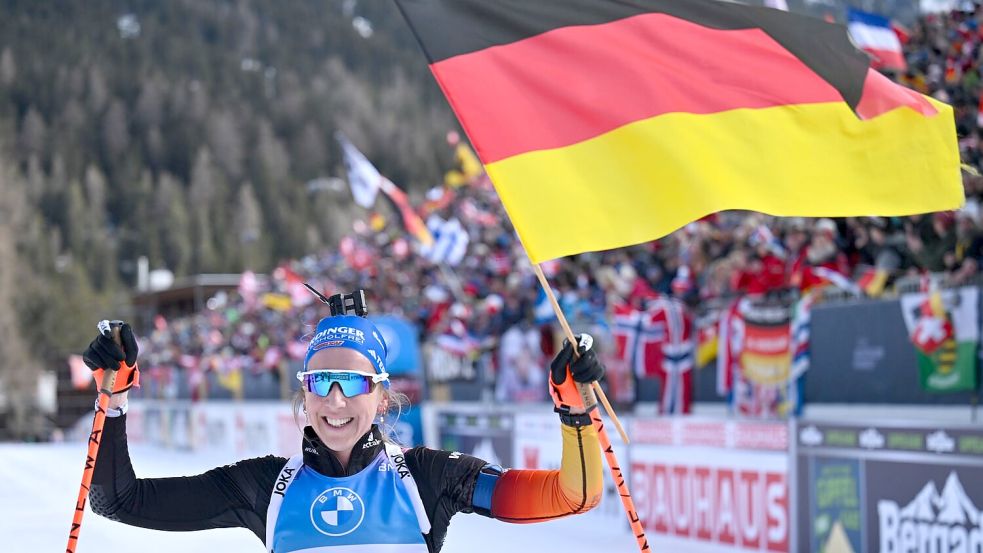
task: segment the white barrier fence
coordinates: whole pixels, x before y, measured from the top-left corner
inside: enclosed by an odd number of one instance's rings
[[[664,418],[623,416],[619,416],[633,442],[627,446],[613,435],[613,447],[629,483],[638,514],[657,550],[706,552],[789,551],[790,532],[788,470],[788,427],[783,423],[765,423],[690,417]],[[424,412],[424,431],[428,446],[455,450],[485,458],[491,456],[503,465],[524,469],[551,469],[559,467],[562,447],[559,424],[550,406],[487,406],[460,403],[429,406]],[[629,527],[618,493],[605,466],[604,499],[599,507],[583,516]]]
[[[274,401],[227,402],[215,401],[200,403],[173,401],[167,402],[140,401],[132,403],[128,416],[127,428],[128,440],[132,443],[148,443],[182,450],[233,452],[240,458],[273,454],[288,457],[300,451],[303,416],[295,420],[289,403]]]

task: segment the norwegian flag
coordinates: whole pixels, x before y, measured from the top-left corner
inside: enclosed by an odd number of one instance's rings
[[[614,307],[612,318],[612,332],[614,347],[614,358],[630,367],[634,368],[635,362],[636,342],[640,329],[642,312],[635,309],[626,303],[620,303]]]
[[[790,340],[792,356],[784,409],[786,413],[790,412],[800,415],[802,409],[803,381],[802,377],[809,367],[811,359],[810,348],[811,320],[811,310],[815,302],[815,294],[807,293],[796,303],[790,327]]]
[[[692,377],[695,361],[694,327],[692,320],[681,301],[661,295],[650,301],[646,311],[639,311],[624,305],[615,309],[613,333],[617,358],[633,366],[638,378],[654,378],[661,382],[660,413],[690,413],[693,392]]]

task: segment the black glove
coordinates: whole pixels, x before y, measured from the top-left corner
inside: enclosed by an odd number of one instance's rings
[[[93,370],[97,385],[101,387],[104,369],[118,370],[117,378],[114,386],[113,393],[123,392],[135,385],[139,386],[139,374],[137,365],[138,347],[130,325],[121,321],[101,321],[99,325],[100,335],[90,343],[82,356],[86,365]],[[113,339],[112,328],[120,327],[120,336],[123,347],[122,351]]]
[[[555,357],[550,365],[551,375],[551,380],[555,385],[563,384],[566,379],[566,369],[569,364],[570,373],[574,381],[584,384],[588,384],[601,379],[605,373],[605,369],[598,359],[595,352],[592,348],[593,338],[588,334],[579,334],[574,336],[579,344],[578,348],[579,358],[573,359],[573,349],[568,340],[564,339],[562,350]]]

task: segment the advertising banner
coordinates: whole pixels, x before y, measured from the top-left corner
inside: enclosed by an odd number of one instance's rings
[[[482,459],[492,464],[498,464],[506,467],[511,466],[513,458],[513,436],[512,431],[514,422],[512,413],[484,412],[480,413],[445,411],[437,411],[436,416],[436,426],[438,439],[437,448],[471,455]]]
[[[819,305],[812,310],[811,336],[811,362],[809,374],[805,380],[805,397],[826,403],[877,403],[969,405],[973,398],[970,391],[938,393],[928,391],[920,384],[919,355],[910,338],[901,300],[879,300],[836,304]],[[943,348],[947,354],[958,350],[958,340],[935,350],[942,359]],[[962,373],[949,369],[938,384],[946,384],[948,378]]]
[[[428,382],[432,384],[443,384],[453,382],[476,382],[479,375],[477,363],[478,355],[476,350],[469,344],[458,344],[459,340],[449,338],[444,340],[439,340],[426,348],[426,374]]]
[[[656,550],[707,552],[767,551],[780,552],[790,551],[789,485],[787,479],[787,459],[788,430],[785,424],[681,418],[657,420],[634,419],[632,429],[633,441],[630,447],[632,492],[639,516]]]
[[[978,553],[983,548],[983,428],[938,427],[884,424],[858,425],[824,423],[804,421],[795,426],[794,464],[796,495],[794,510],[798,550],[837,553]]]
[[[288,402],[212,402],[204,403],[139,401],[132,404],[127,416],[127,429],[129,441],[133,443],[148,443],[179,449],[232,453],[239,458],[272,454],[288,457],[301,451],[301,429],[304,423],[303,414],[296,422]]]

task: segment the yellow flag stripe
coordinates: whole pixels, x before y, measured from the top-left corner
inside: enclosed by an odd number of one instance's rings
[[[726,209],[753,210],[781,216],[896,216],[959,208],[963,198],[953,116],[950,106],[932,100],[940,114],[928,118],[905,107],[863,122],[842,102],[736,110],[706,115],[674,113],[635,122],[576,144],[561,148],[524,153],[487,165],[487,170],[533,263],[576,253],[615,248],[659,238],[703,216]]]

